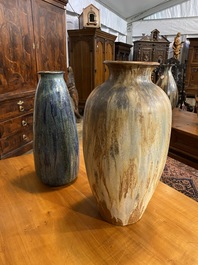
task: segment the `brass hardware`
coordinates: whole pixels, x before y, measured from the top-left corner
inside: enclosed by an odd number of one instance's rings
[[[22,136],[24,141],[27,141],[28,139],[28,138],[24,133],[23,136]]]
[[[16,103],[19,105],[22,105],[24,102],[20,100]]]
[[[19,106],[19,109],[22,113],[24,111],[24,107],[23,106]]]
[[[27,126],[27,121],[23,120],[22,120],[21,124],[22,122],[22,126],[25,126],[23,127]]]
[[[24,104],[24,101],[19,100],[17,103],[19,107],[19,111],[23,112],[24,111],[24,107],[21,105]]]

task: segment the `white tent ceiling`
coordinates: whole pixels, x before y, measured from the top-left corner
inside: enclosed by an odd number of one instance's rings
[[[129,22],[131,22],[139,20],[150,15],[168,8],[181,3],[189,1],[190,0],[95,0],[98,2],[102,4],[108,8],[109,9],[116,13],[124,19],[125,19]]]

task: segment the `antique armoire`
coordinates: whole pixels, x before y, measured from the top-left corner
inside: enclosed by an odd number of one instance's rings
[[[187,95],[192,96],[198,95],[198,38],[189,38],[190,44],[188,55],[187,66],[185,82],[185,90]]]
[[[83,28],[85,29],[73,30],[68,30],[69,40],[69,61],[70,65],[73,69],[75,79],[76,87],[78,91],[79,99],[79,110],[83,111],[86,101],[89,95],[94,88],[104,82],[108,78],[109,72],[107,66],[105,66],[103,62],[106,60],[114,60],[115,56],[115,42],[116,36],[105,32],[98,28]]]
[[[68,0],[20,0],[16,1],[10,0],[0,0],[0,93],[0,159],[18,155],[28,151],[32,148],[33,130],[33,111],[35,90],[38,82],[38,71],[45,71],[62,70],[66,72],[66,14],[65,7]]]

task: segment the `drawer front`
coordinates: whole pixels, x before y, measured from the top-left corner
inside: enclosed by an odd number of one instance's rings
[[[31,142],[33,139],[33,133],[32,126],[30,126],[30,127],[23,129],[17,133],[7,137],[0,140],[1,154],[1,155],[5,155],[7,153],[11,152],[11,151],[21,147],[29,142]]]
[[[33,112],[34,102],[34,96],[29,96],[31,97],[27,97],[6,101],[1,103],[0,112],[0,121],[4,121],[18,116],[21,115],[23,115],[27,113]]]
[[[182,133],[173,129],[171,133],[170,148],[173,148],[178,151],[186,154],[190,157],[195,157],[197,160],[198,158],[198,137],[194,137],[184,133]]]
[[[33,113],[31,113],[26,115],[25,115],[0,123],[0,138],[3,138],[8,136],[12,134],[14,134],[20,131],[24,128],[28,128],[31,127],[32,129],[33,119]]]

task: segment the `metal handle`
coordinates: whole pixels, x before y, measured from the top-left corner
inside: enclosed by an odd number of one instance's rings
[[[23,120],[22,120],[21,124],[22,122],[22,126],[25,126],[23,127],[27,126],[27,121]]]
[[[19,105],[21,105],[25,102],[20,100],[16,103]]]
[[[23,112],[24,111],[24,107],[22,106],[24,103],[24,101],[19,100],[17,103],[17,104],[19,107],[19,111]]]
[[[27,141],[28,139],[28,138],[24,133],[23,136],[22,136],[24,141]]]
[[[19,109],[22,113],[24,111],[24,107],[23,106],[19,106]]]

